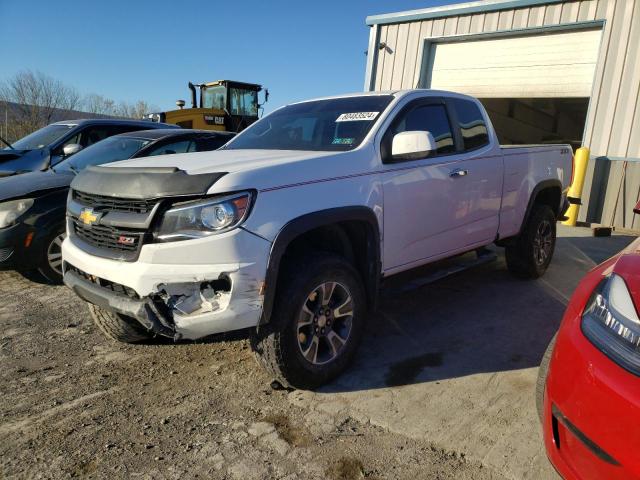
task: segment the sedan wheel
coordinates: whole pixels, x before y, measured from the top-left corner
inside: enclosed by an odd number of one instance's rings
[[[66,237],[66,233],[62,233],[53,238],[53,239],[49,245],[47,251],[47,261],[50,268],[56,273],[62,277],[62,243]]]

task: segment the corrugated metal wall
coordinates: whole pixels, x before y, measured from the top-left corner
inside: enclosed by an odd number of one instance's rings
[[[491,12],[464,15],[395,24],[380,25],[379,40],[387,45],[385,49],[377,51],[373,83],[375,90],[414,88],[419,86],[424,40],[430,38],[495,32],[516,29],[531,28],[598,20],[606,20],[604,28],[583,144],[591,148],[592,156],[585,186],[584,201],[579,220],[640,230],[640,219],[633,217],[632,208],[640,197],[640,0],[582,0]]]

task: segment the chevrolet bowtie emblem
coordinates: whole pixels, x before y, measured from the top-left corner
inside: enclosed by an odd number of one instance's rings
[[[91,225],[96,221],[98,217],[93,213],[93,209],[89,208],[85,208],[87,209],[83,209],[79,217],[80,220],[86,225]]]

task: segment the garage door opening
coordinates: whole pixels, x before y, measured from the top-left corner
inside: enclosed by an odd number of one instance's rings
[[[587,29],[506,36],[479,36],[460,40],[427,42],[426,86],[436,89],[450,90],[475,96],[483,102],[494,124],[502,144],[570,143],[574,148],[581,146],[600,42],[601,29]]]
[[[581,146],[589,102],[589,98],[480,98],[491,119],[501,144],[527,144],[568,143],[575,149]]]

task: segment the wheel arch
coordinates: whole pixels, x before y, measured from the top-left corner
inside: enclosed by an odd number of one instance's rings
[[[265,277],[265,286],[261,324],[268,323],[270,319],[276,294],[282,262],[286,255],[293,248],[304,242],[306,233],[336,231],[332,241],[341,244],[345,250],[345,256],[352,262],[362,278],[369,308],[373,309],[376,307],[381,268],[380,247],[380,231],[377,217],[371,208],[363,206],[351,206],[327,209],[306,214],[289,221],[280,231],[272,244]]]
[[[531,215],[534,206],[538,204],[545,204],[552,208],[556,218],[559,218],[563,212],[559,212],[561,208],[560,204],[562,196],[562,183],[556,179],[548,179],[537,184],[532,191],[528,203],[519,232],[522,232],[524,228],[527,224]]]

